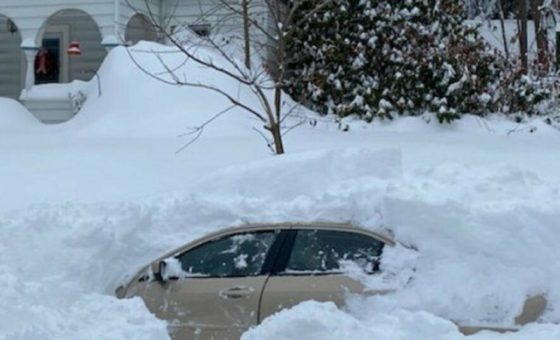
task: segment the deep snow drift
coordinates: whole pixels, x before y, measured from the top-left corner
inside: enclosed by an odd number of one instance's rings
[[[179,194],[132,203],[80,206],[73,205],[35,209],[7,214],[0,221],[0,249],[3,261],[1,278],[5,289],[2,293],[2,332],[17,339],[38,338],[87,338],[88,333],[118,328],[108,339],[125,339],[132,334],[154,339],[162,337],[164,326],[149,317],[138,300],[119,301],[99,294],[110,294],[121,278],[162,253],[217,228],[251,222],[308,221],[318,220],[347,221],[384,232],[390,227],[396,239],[419,248],[413,279],[396,293],[367,299],[352,296],[346,313],[324,304],[307,304],[282,313],[248,334],[249,339],[274,338],[292,338],[293,334],[310,334],[305,338],[322,339],[325,334],[370,337],[377,335],[390,340],[395,333],[404,339],[420,331],[426,334],[425,339],[461,337],[453,324],[434,315],[465,322],[510,325],[528,294],[545,293],[551,302],[543,321],[558,321],[560,291],[556,283],[559,277],[555,259],[560,255],[560,235],[553,226],[560,216],[558,187],[551,187],[531,174],[506,166],[471,167],[454,163],[412,170],[401,170],[399,150],[377,152],[364,149],[325,151],[275,158],[259,163],[225,169],[193,185],[192,194]],[[521,334],[551,338],[560,331],[555,325],[531,326]],[[279,168],[282,187],[272,183]],[[309,324],[327,326],[311,331]],[[331,319],[341,320],[333,325]]]
[[[418,255],[407,269],[414,269],[413,279],[391,295],[370,298],[350,297],[348,307],[342,311],[329,304],[306,303],[278,314],[246,334],[247,339],[337,339],[341,338],[420,339],[462,339],[451,321],[511,325],[527,295],[545,294],[551,303],[540,324],[525,326],[520,333],[507,335],[479,334],[472,339],[557,339],[559,334],[560,297],[558,264],[560,235],[555,225],[560,218],[560,160],[556,156],[560,138],[557,131],[538,121],[520,126],[500,119],[482,120],[473,116],[446,126],[425,123],[430,117],[401,119],[394,122],[366,126],[360,122],[348,122],[351,131],[342,133],[328,119],[320,118],[316,127],[303,125],[286,136],[288,155],[273,158],[260,138],[251,128],[259,124],[240,111],[227,114],[184,153],[174,154],[185,140],[176,136],[224,108],[223,97],[193,89],[168,87],[137,70],[123,47],[112,51],[100,71],[104,95],[98,97],[93,86],[83,111],[72,121],[58,126],[39,126],[23,118],[0,139],[0,286],[0,339],[166,339],[165,324],[151,316],[138,299],[120,301],[110,296],[116,285],[141,266],[170,249],[216,229],[249,222],[310,221],[319,220],[342,221],[395,234],[395,239],[418,248]],[[0,102],[1,117],[28,117],[26,110]],[[157,58],[140,52],[149,67],[159,68]],[[200,68],[186,65],[185,73],[206,76]],[[166,49],[157,45],[143,43],[141,50]],[[211,78],[226,87],[238,89],[223,79]]]
[[[141,42],[129,49],[118,47],[109,54],[99,70],[102,94],[98,95],[97,88],[91,87],[85,104],[79,115],[67,123],[63,124],[64,128],[90,135],[111,135],[140,136],[144,138],[148,136],[177,136],[185,133],[232,105],[225,97],[202,88],[168,85],[163,81],[173,81],[175,75],[179,80],[216,86],[235,97],[245,104],[259,110],[259,102],[247,87],[213,70],[199,66],[193,62],[185,63],[185,56],[174,48],[148,42]],[[240,108],[234,108],[205,129],[206,136],[251,135],[255,135],[251,131],[251,127],[263,127]],[[197,53],[205,57],[211,58],[224,68],[228,68],[227,63],[221,63],[218,54],[208,49],[200,48]],[[167,68],[174,70],[174,76],[168,75]]]
[[[560,335],[560,327],[552,325],[529,325],[517,333],[509,333],[503,334],[488,332],[482,332],[467,337],[460,334],[453,323],[425,312],[413,312],[402,309],[393,310],[389,313],[368,312],[366,316],[346,313],[336,308],[335,304],[310,301],[301,303],[290,310],[283,311],[264,320],[262,325],[244,334],[241,340],[273,340],[310,339],[325,340],[348,339],[376,339],[399,340],[421,339],[440,340],[459,340],[463,339],[482,340],[501,340],[505,339],[514,340],[530,339],[549,340],[557,339]]]
[[[29,111],[18,102],[8,98],[0,97],[0,133],[4,134],[16,132],[27,131],[31,129],[37,129],[42,127],[42,125]]]

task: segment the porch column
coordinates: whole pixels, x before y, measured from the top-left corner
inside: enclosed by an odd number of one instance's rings
[[[29,91],[35,84],[35,59],[37,55],[39,48],[37,47],[23,47],[22,49],[26,57],[26,65],[27,63],[25,82],[25,90]]]

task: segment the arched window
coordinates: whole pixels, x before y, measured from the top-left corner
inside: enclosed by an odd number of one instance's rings
[[[140,14],[136,14],[128,21],[125,32],[125,43],[128,45],[132,45],[142,40],[149,41],[157,41],[157,35],[156,30],[149,18],[144,15]]]
[[[40,42],[40,48],[35,61],[35,74],[36,84],[69,82],[77,79],[87,80],[91,78],[102,62],[106,54],[105,48],[101,45],[102,37],[97,24],[91,16],[84,11],[73,9],[66,9],[57,12],[49,17],[45,23]],[[71,41],[79,42],[83,54],[71,58],[66,52]]]

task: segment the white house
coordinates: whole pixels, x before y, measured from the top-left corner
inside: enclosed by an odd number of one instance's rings
[[[207,34],[219,25],[223,29],[225,25],[233,25],[240,28],[239,21],[231,20],[218,5],[220,0],[0,0],[0,96],[18,99],[40,119],[46,122],[58,122],[70,119],[74,113],[67,92],[54,90],[57,86],[61,88],[75,80],[88,80],[92,78],[109,50],[117,45],[134,43],[140,40],[159,40],[150,19],[157,20],[161,25],[171,28],[176,25],[187,25],[200,34]],[[256,12],[261,20],[267,20],[267,15]],[[80,56],[71,56],[79,52]]]

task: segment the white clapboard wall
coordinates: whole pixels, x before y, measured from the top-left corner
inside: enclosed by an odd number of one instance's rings
[[[20,48],[21,38],[18,32],[11,33],[9,32],[7,23],[8,19],[6,17],[0,16],[0,97],[8,97],[16,99],[18,98],[22,88],[23,78],[23,54]]]

